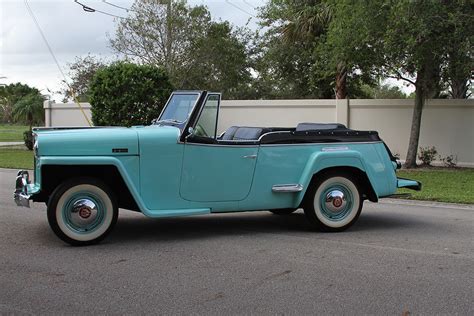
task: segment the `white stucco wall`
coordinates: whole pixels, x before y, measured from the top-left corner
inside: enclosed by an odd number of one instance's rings
[[[218,127],[219,133],[233,125],[262,126],[274,126],[291,127],[300,122],[337,122],[346,124],[349,128],[363,130],[377,130],[381,136],[387,143],[393,152],[399,154],[403,160],[407,150],[414,100],[358,99],[355,100],[224,100],[221,107]],[[435,146],[441,156],[457,155],[458,165],[474,167],[474,100],[427,100],[423,113],[420,137],[420,146]],[[87,126],[87,121],[76,104],[58,104],[45,102],[46,126]],[[86,103],[80,103],[83,109],[90,120],[90,105]]]

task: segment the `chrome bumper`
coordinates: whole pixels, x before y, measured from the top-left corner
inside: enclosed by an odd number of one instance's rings
[[[30,200],[30,195],[28,195],[27,189],[27,185],[30,183],[28,171],[20,170],[17,174],[14,195],[14,200],[17,206],[28,207],[30,207],[29,198]]]

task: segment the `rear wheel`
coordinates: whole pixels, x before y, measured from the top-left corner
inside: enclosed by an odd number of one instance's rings
[[[363,200],[356,181],[350,175],[339,173],[332,173],[322,177],[311,189],[307,197],[304,209],[306,215],[313,227],[321,231],[336,232],[343,231],[353,225],[358,218],[362,208]]]
[[[53,192],[48,203],[47,215],[50,226],[56,235],[62,240],[74,246],[81,246],[94,244],[99,242],[105,238],[115,226],[118,216],[118,210],[114,195],[108,187],[102,182],[96,179],[90,178],[79,178],[67,181],[62,184]]]

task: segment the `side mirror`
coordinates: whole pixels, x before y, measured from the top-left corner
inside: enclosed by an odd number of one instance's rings
[[[185,141],[189,141],[187,140],[190,139],[195,136],[195,134],[194,136],[195,131],[193,127],[189,127],[187,131],[188,133],[185,138]]]

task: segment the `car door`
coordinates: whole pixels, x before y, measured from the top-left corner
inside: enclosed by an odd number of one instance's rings
[[[190,201],[207,202],[236,201],[245,199],[251,188],[259,148],[258,144],[221,144],[217,140],[217,123],[220,101],[220,94],[209,93],[191,134],[185,140],[180,192],[182,198]]]

